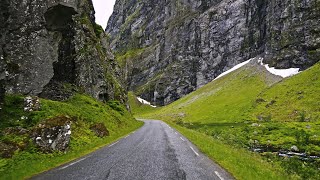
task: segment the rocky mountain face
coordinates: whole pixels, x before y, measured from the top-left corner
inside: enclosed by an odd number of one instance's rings
[[[35,95],[56,100],[64,100],[71,96],[74,92],[84,92],[99,100],[104,101],[116,99],[124,102],[126,98],[125,88],[123,88],[121,72],[110,50],[106,35],[101,27],[95,24],[94,9],[91,0],[2,0],[0,4],[0,73],[0,103],[3,99],[4,93],[12,94]]]
[[[320,53],[320,0],[314,0],[225,0],[168,0],[164,1],[152,0],[117,0],[114,12],[110,19],[106,30],[112,40],[111,47],[117,53],[117,58],[125,70],[129,89],[133,90],[144,98],[158,105],[165,105],[193,91],[209,82],[226,70],[241,62],[253,57],[260,56],[264,57],[264,63],[279,68],[299,67],[302,71],[319,61]]]

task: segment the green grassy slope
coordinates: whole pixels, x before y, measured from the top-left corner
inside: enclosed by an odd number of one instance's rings
[[[263,69],[256,64],[250,63],[249,65],[231,73],[210,83],[196,91],[173,103],[149,115],[153,117],[156,116],[163,119],[170,120],[175,120],[180,118],[187,122],[215,123],[232,122],[242,122],[247,119],[247,112],[252,106],[260,92],[279,80],[280,79],[269,74]],[[148,113],[144,113],[144,116],[148,117]]]
[[[251,63],[221,78],[214,81],[168,106],[155,109],[134,110],[139,113],[135,115],[138,117],[154,119],[161,119],[174,124],[181,129],[185,128],[194,130],[203,134],[200,139],[189,139],[203,149],[207,146],[201,142],[208,142],[207,138],[211,138],[224,144],[221,148],[228,152],[228,148],[247,149],[253,149],[262,148],[265,152],[260,154],[264,160],[259,160],[254,157],[251,160],[243,161],[245,167],[251,161],[259,161],[281,167],[279,171],[285,174],[290,174],[289,178],[315,179],[319,178],[320,159],[303,162],[295,158],[285,159],[279,158],[275,152],[281,150],[290,150],[292,146],[297,146],[300,152],[304,152],[308,155],[313,155],[320,156],[320,121],[319,116],[320,110],[319,106],[320,94],[320,81],[319,77],[320,67],[319,63],[307,70],[295,76],[283,80],[279,82],[279,78],[276,77],[267,72],[263,67],[256,64]],[[261,172],[258,167],[257,173],[249,169],[245,169],[239,164],[231,165],[233,161],[241,159],[243,155],[233,151],[234,160],[226,160],[219,159],[221,151],[213,149],[209,150],[208,149],[203,151],[221,164],[239,179],[254,179],[253,177],[263,176],[267,177],[266,172]],[[189,132],[181,130],[188,137]],[[244,176],[252,173],[256,175],[249,176]],[[273,172],[272,167],[268,171]]]
[[[136,96],[135,96],[133,92],[129,92],[128,95],[128,103],[130,104],[131,112],[134,115],[138,115],[148,113],[155,110],[157,109],[152,107],[151,106],[143,104],[138,101]]]
[[[36,112],[27,113],[23,111],[23,97],[19,96],[6,96],[5,106],[1,114],[1,131],[7,127],[13,127],[20,126],[30,130],[39,123],[46,119],[62,115],[66,115],[74,118],[71,127],[72,134],[68,153],[55,152],[51,154],[42,153],[36,149],[27,136],[21,136],[12,134],[8,135],[1,134],[0,141],[19,145],[24,144],[26,147],[16,151],[12,158],[0,158],[0,179],[21,179],[46,170],[77,158],[93,151],[116,140],[141,126],[142,122],[135,120],[122,104],[115,102],[109,102],[105,104],[97,101],[88,96],[77,94],[69,100],[64,102],[60,102],[41,99],[41,110]],[[98,137],[90,130],[90,126],[96,123],[104,123],[111,135],[103,138]],[[28,117],[28,119],[21,120],[22,116]]]
[[[272,121],[315,121],[320,121],[320,62],[311,68],[293,77],[287,79],[269,88],[262,92],[259,96],[260,101],[253,105],[252,116],[253,119],[259,116],[271,116]]]

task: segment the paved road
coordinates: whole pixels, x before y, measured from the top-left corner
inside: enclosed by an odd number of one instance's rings
[[[233,179],[229,174],[208,158],[199,152],[197,148],[184,137],[175,130],[162,121],[145,121],[145,125],[137,131],[132,133],[126,137],[112,144],[82,158],[70,163],[34,177],[31,179],[52,180],[84,180],[88,179],[97,180],[182,180],[188,179],[193,180],[222,180]]]

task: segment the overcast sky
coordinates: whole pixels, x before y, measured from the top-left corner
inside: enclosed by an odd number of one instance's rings
[[[108,20],[111,15],[113,11],[114,3],[115,5],[115,0],[93,0],[93,2],[95,10],[96,23],[100,25],[105,29],[107,25]]]

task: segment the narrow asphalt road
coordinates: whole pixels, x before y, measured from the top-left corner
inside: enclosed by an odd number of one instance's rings
[[[232,176],[204,155],[198,151],[196,147],[174,129],[170,127],[165,123],[161,121],[147,120],[142,128],[120,140],[93,153],[72,162],[39,175],[31,178],[37,180],[84,180],[88,179],[93,180],[181,180],[187,179],[194,180],[224,180],[233,179]]]

